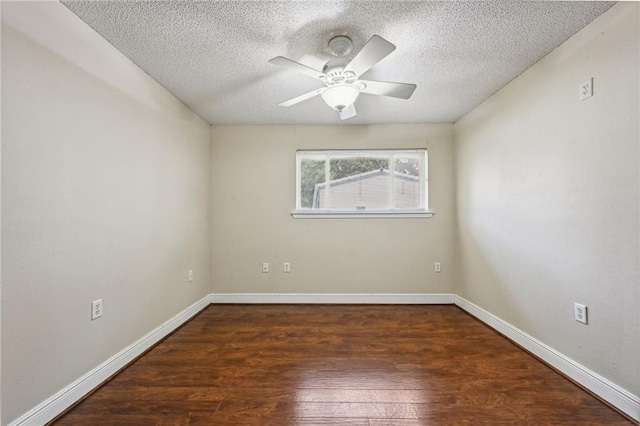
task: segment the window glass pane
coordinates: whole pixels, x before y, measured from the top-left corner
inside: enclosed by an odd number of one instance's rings
[[[320,202],[318,191],[318,186],[325,183],[325,160],[323,159],[319,160],[310,158],[302,158],[300,162],[300,204],[301,208],[319,208]]]
[[[418,209],[420,205],[420,159],[418,155],[412,154],[396,154],[394,163],[395,169],[394,179],[395,199],[394,208],[403,209]]]
[[[389,209],[389,156],[357,155],[350,156],[332,156],[330,160],[330,172],[331,178],[329,185],[328,207],[332,209],[345,210],[366,210]],[[319,207],[325,207],[322,203]]]
[[[362,150],[326,151],[320,150],[298,151],[297,156],[298,184],[297,205],[308,214],[310,210],[317,210],[313,213],[367,212],[384,213],[418,212],[425,211],[428,205],[427,182],[427,163],[426,150],[417,149],[413,150]]]

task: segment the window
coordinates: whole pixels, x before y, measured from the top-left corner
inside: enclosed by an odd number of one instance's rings
[[[428,209],[427,154],[425,149],[407,150],[297,151],[296,172],[297,192],[295,217],[376,216],[380,217],[395,216],[432,216]]]

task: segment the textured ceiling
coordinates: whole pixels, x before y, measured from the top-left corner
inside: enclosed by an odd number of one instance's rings
[[[362,94],[356,102],[357,116],[344,122],[348,124],[381,123],[454,122],[475,107],[609,8],[614,2],[513,1],[453,2],[342,1],[62,1],[66,6],[196,113],[211,124],[340,124],[338,114],[317,97],[288,108],[278,107],[277,103],[324,86],[320,81],[267,63],[274,56],[284,56],[320,70],[331,57],[326,44],[332,36],[345,34],[352,38],[356,54],[373,34],[380,35],[397,46],[396,50],[364,75],[365,79],[414,83],[418,86],[412,98],[405,100]]]

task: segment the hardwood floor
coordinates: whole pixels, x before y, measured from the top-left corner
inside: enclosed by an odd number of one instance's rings
[[[627,425],[633,423],[466,313],[453,305],[212,305],[58,420],[55,425],[163,425],[186,424],[272,425],[359,425],[534,424]]]

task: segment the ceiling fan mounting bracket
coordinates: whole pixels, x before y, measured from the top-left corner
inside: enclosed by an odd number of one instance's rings
[[[351,39],[346,36],[335,36],[328,42],[329,51],[333,56],[340,57],[344,57],[348,55],[352,50],[353,45]]]

